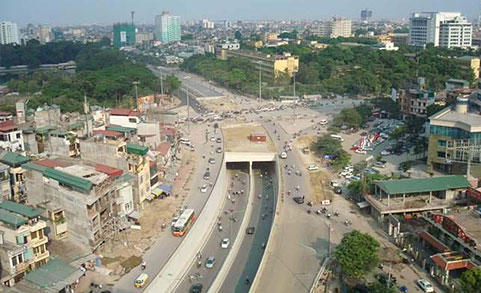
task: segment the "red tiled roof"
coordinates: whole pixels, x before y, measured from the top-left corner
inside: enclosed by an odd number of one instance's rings
[[[427,242],[433,247],[439,251],[442,252],[446,252],[450,250],[448,247],[441,242],[435,238],[430,234],[426,232],[420,232],[419,235],[422,238]]]
[[[11,131],[19,128],[18,127],[12,120],[6,120],[8,121],[1,122],[0,125],[0,131],[2,132],[6,132]]]
[[[431,258],[435,264],[436,263],[440,268],[449,271],[464,268],[469,269],[473,268],[475,265],[468,259],[462,259],[448,260],[444,258],[442,254],[438,254],[431,256]]]
[[[47,159],[42,159],[40,160],[34,161],[35,164],[46,167],[51,168],[60,167],[64,168],[65,167],[71,166],[69,164],[61,162],[55,160]]]
[[[112,167],[106,165],[100,164],[96,164],[95,169],[97,170],[95,171],[101,172],[106,174],[110,177],[114,177],[119,176],[123,174],[123,170]]]
[[[164,142],[162,143],[158,146],[157,151],[161,154],[159,155],[165,156],[167,155],[171,147],[170,143],[168,142]]]
[[[4,111],[0,111],[0,116],[8,116],[12,115],[12,113]]]
[[[111,115],[122,116],[141,116],[141,113],[135,110],[127,109],[111,109],[110,112]]]
[[[120,132],[107,130],[93,130],[93,135],[102,134],[107,137],[121,137],[124,135]]]

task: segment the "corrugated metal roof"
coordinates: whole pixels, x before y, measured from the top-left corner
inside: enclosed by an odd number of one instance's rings
[[[420,193],[424,193],[432,191],[441,191],[445,190],[463,188],[467,188],[470,184],[464,175],[452,175],[448,176],[441,176],[430,178],[411,179],[389,180],[381,181],[376,184],[388,194],[401,194]]]
[[[115,131],[120,132],[126,134],[133,133],[131,132],[136,132],[136,130],[137,129],[133,128],[118,126],[107,126],[106,129],[110,131]]]
[[[0,153],[0,162],[1,162],[10,166],[11,167],[18,167],[21,165],[30,161],[31,160],[27,157],[14,152],[7,151]]]
[[[123,171],[124,170],[119,169],[109,166],[101,164],[95,164],[97,165],[95,167],[96,171],[104,173],[108,175],[110,176],[108,177],[114,177],[122,175]]]
[[[23,168],[27,170],[31,170],[36,171],[42,173],[49,167],[46,167],[33,162],[30,162],[23,164],[22,167]]]
[[[33,218],[37,217],[43,213],[42,209],[37,209],[26,206],[26,205],[7,200],[6,200],[0,203],[0,209],[3,209],[26,217],[30,219]]]
[[[131,153],[141,155],[146,155],[149,150],[149,148],[148,147],[132,143],[127,143],[127,149],[126,147],[127,153]]]
[[[25,277],[26,280],[33,283],[41,288],[45,288],[55,286],[58,282],[64,286],[69,282],[72,276],[75,276],[72,281],[76,281],[74,279],[79,277],[75,274],[80,270],[58,259],[51,259],[48,263],[42,266],[27,274]]]
[[[16,229],[21,226],[27,223],[28,222],[27,218],[24,217],[20,215],[10,212],[6,210],[0,209],[0,222],[13,226]]]
[[[45,177],[47,177],[58,181],[61,183],[74,187],[87,191],[91,190],[93,185],[90,181],[83,178],[77,177],[61,171],[54,169],[46,169],[43,173]]]

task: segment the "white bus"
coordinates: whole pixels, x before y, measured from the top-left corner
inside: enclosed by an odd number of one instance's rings
[[[174,236],[178,236],[180,237],[184,235],[190,228],[195,220],[195,216],[194,211],[193,209],[186,209],[181,215],[174,225],[173,224],[172,232]]]
[[[345,140],[339,135],[332,134],[329,136],[342,142]]]

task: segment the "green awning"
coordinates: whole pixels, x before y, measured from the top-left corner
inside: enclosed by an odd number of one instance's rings
[[[149,150],[149,148],[148,147],[132,143],[127,143],[127,153],[131,153],[144,156]]]
[[[121,132],[125,134],[123,135],[127,135],[129,134],[137,132],[135,128],[124,127],[118,126],[109,126],[105,128],[107,129],[105,130]]]
[[[448,190],[452,189],[467,188],[470,184],[464,175],[451,175],[449,176],[441,176],[429,178],[410,179],[390,180],[386,180],[377,182],[378,187],[387,193],[392,195],[397,194],[424,193]]]
[[[37,209],[26,206],[26,205],[7,200],[6,200],[0,203],[0,209],[3,209],[26,217],[30,219],[33,218],[37,217],[43,213],[42,209]]]
[[[22,216],[8,211],[3,209],[0,209],[0,222],[2,222],[15,228],[16,229],[21,226],[27,223],[28,222],[27,218],[26,218]]]
[[[54,169],[48,169],[43,172],[44,177],[50,178],[56,180],[61,183],[67,185],[86,191],[90,191],[91,190],[93,185],[90,181],[83,178],[72,175],[65,172]]]
[[[6,151],[1,153],[0,154],[0,162],[1,162],[11,167],[18,167],[30,161],[30,158],[27,157],[14,152]]]

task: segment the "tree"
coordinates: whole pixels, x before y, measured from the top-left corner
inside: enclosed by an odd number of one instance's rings
[[[476,293],[480,292],[481,284],[481,269],[477,268],[473,268],[462,273],[460,280],[461,288],[462,288],[462,292],[469,293]]]
[[[315,147],[320,154],[324,156],[325,155],[334,155],[338,153],[342,148],[341,142],[338,140],[332,137],[328,134],[326,134],[318,138],[317,142],[315,143]]]
[[[426,107],[427,116],[429,117],[440,111],[445,108],[449,106],[448,105],[444,105],[434,104],[434,103]]]
[[[362,233],[358,230],[354,230],[344,236],[339,245],[336,249],[334,254],[335,258],[340,265],[344,274],[350,277],[358,280],[362,279],[365,275],[379,265],[379,257],[378,252],[380,245],[373,237],[366,233]]]
[[[406,133],[406,126],[403,125],[403,126],[398,127],[393,130],[389,138],[392,140],[397,140],[404,136]]]
[[[179,88],[181,84],[180,80],[174,75],[168,75],[166,79],[167,94],[168,93],[171,97],[173,93],[173,92]]]

